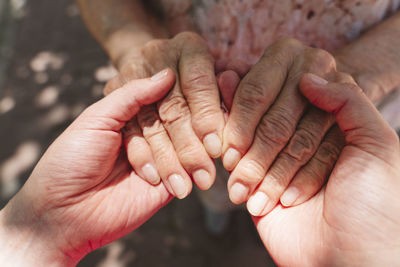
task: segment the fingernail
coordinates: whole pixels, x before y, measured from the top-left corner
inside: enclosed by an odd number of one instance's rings
[[[236,149],[230,148],[229,148],[223,157],[223,164],[225,168],[229,171],[233,170],[239,161],[241,157],[241,155]]]
[[[180,199],[182,199],[187,196],[187,189],[184,181],[182,177],[183,176],[181,176],[177,174],[173,174],[169,176],[168,180],[176,197],[177,197]]]
[[[142,167],[142,172],[147,180],[152,184],[155,185],[159,184],[161,180],[159,175],[158,172],[154,166],[148,163]]]
[[[287,207],[293,205],[298,198],[300,194],[300,192],[295,186],[291,186],[285,191],[280,200],[282,204],[283,205]]]
[[[163,79],[167,75],[168,71],[168,69],[165,69],[161,71],[154,75],[150,78],[153,81],[159,81]]]
[[[245,201],[248,195],[249,191],[249,190],[247,187],[240,183],[235,183],[231,188],[230,193],[229,191],[229,196],[232,202],[236,204],[239,204]]]
[[[220,157],[221,153],[221,146],[222,146],[220,138],[214,133],[213,133],[206,135],[203,140],[203,143],[205,148],[207,152],[212,158],[216,158]]]
[[[325,85],[329,82],[328,81],[316,75],[310,73],[309,76],[309,77],[312,81],[314,83],[318,85]]]
[[[254,216],[260,216],[263,211],[265,208],[269,200],[268,196],[264,193],[259,191],[254,195],[250,197],[247,203],[247,208],[250,214]]]
[[[212,184],[211,178],[208,172],[202,169],[201,169],[194,171],[192,174],[194,180],[198,187],[203,190],[206,190],[210,188]]]

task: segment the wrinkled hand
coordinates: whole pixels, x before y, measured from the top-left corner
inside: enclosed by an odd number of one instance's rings
[[[345,134],[346,145],[343,149],[326,185],[311,199],[297,206],[288,208],[278,205],[267,216],[254,218],[260,236],[275,262],[279,265],[286,266],[396,266],[400,264],[400,161],[399,140],[396,134],[384,120],[372,104],[357,86],[351,83],[315,83],[315,76],[308,74],[300,81],[300,89],[312,104],[326,111],[334,113],[338,124]],[[338,82],[346,82],[346,79],[339,79]]]
[[[215,179],[215,167],[210,157],[219,157],[221,152],[224,118],[220,106],[219,92],[216,82],[214,68],[214,61],[204,40],[196,33],[184,32],[171,39],[155,40],[151,41],[139,49],[132,48],[121,60],[120,74],[109,82],[106,88],[107,93],[134,79],[147,77],[167,67],[173,68],[177,78],[173,90],[158,105],[158,110],[155,105],[146,107],[139,112],[137,119],[132,121],[125,133],[125,142],[127,149],[128,158],[137,173],[153,184],[158,184],[161,178],[168,190],[179,198],[184,198],[189,194],[192,188],[191,176],[200,189],[208,189],[213,183]]]
[[[260,61],[253,66],[241,81],[235,94],[229,118],[224,131],[223,146],[223,161],[225,168],[232,171],[228,184],[229,195],[232,201],[237,204],[247,201],[247,207],[252,215],[264,215],[274,208],[280,200],[285,206],[297,205],[305,201],[315,194],[321,187],[332,169],[344,142],[342,134],[337,127],[332,127],[334,120],[332,115],[310,106],[298,90],[298,84],[301,76],[307,72],[314,73],[326,78],[331,78],[336,75],[335,60],[328,52],[306,46],[294,39],[283,39],[267,48]],[[349,76],[348,80],[353,81]]]
[[[121,237],[135,229],[148,219],[172,198],[163,185],[153,186],[144,181],[133,172],[124,152],[121,130],[130,119],[138,112],[142,105],[150,104],[162,98],[174,84],[174,76],[172,70],[166,70],[154,78],[132,81],[86,109],[48,149],[21,190],[0,213],[0,239],[1,257],[5,251],[14,249],[26,254],[16,259],[2,259],[19,267],[18,261],[31,260],[30,264],[21,264],[21,266],[53,266],[48,262],[44,264],[46,260],[53,260],[52,264],[75,264],[85,255],[91,251]],[[10,236],[9,240],[3,236]]]

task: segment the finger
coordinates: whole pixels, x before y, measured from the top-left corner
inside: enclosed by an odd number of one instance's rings
[[[226,71],[231,70],[235,72],[239,75],[240,78],[243,78],[248,72],[250,68],[250,64],[242,60],[238,59],[234,59],[232,60],[226,64]]]
[[[103,94],[106,95],[110,94],[113,91],[117,89],[122,87],[125,84],[121,79],[120,75],[118,75],[114,77],[107,82],[103,90]]]
[[[239,76],[236,72],[229,70],[221,73],[218,77],[218,86],[225,106],[230,112],[232,105],[233,101],[235,92],[240,81],[240,77]]]
[[[127,153],[128,159],[137,174],[142,178],[151,184],[156,185],[160,183],[161,179],[156,167],[156,164],[153,158],[152,152],[147,142],[144,138],[136,118],[134,118],[128,122],[123,132],[124,137],[124,141],[126,149],[130,153]]]
[[[307,164],[300,169],[291,182],[289,186],[280,199],[282,204],[287,207],[298,205],[306,201],[316,194],[325,183],[335,164],[344,145],[344,135],[336,125],[329,131],[323,141],[318,148],[315,154]],[[266,213],[270,211],[263,211]]]
[[[309,144],[312,139],[315,144],[312,148],[312,152],[305,156],[303,163],[307,162],[295,176],[295,174],[303,164],[293,164],[292,168],[283,166],[279,166],[280,162],[275,162],[266,179],[271,176],[276,177],[283,176],[282,180],[289,182],[292,176],[294,177],[289,187],[280,198],[283,205],[287,206],[300,204],[312,197],[325,183],[331,170],[332,170],[335,163],[344,144],[344,139],[343,135],[338,127],[333,127],[321,143],[321,138],[332,124],[334,117],[330,114],[323,111],[314,111],[318,108],[313,107],[314,112],[308,115],[308,117],[321,113],[320,117],[325,116],[330,119],[322,119],[317,117],[308,121],[312,124],[308,127],[308,131],[311,135],[301,135],[296,139],[298,131],[295,134],[287,148],[294,147],[300,147],[304,150],[306,146],[303,144]],[[330,79],[336,82],[356,84],[354,80],[349,74],[337,72],[333,72]],[[304,125],[304,120],[307,120],[307,116],[302,121],[299,126]],[[325,122],[330,122],[324,126],[319,124]],[[319,129],[324,129],[324,131],[317,134]],[[278,170],[290,170],[280,172]],[[319,145],[317,152],[314,153]],[[297,142],[299,145],[293,144]],[[304,183],[304,187],[300,186]],[[308,159],[312,156],[311,160]]]
[[[174,84],[175,78],[173,71],[169,69],[160,72],[151,78],[133,81],[116,90],[106,97],[87,108],[81,117],[90,117],[112,119],[106,123],[100,120],[97,120],[99,127],[103,130],[110,130],[119,131],[125,124],[129,120],[136,115],[140,108],[144,105],[151,104],[165,96]]]
[[[277,204],[281,196],[285,191],[292,179],[300,168],[309,161],[316,151],[326,133],[334,121],[333,117],[329,114],[316,109],[312,107],[300,122],[294,134],[287,145],[279,154],[268,171],[256,193],[250,197],[247,205],[249,212],[254,216],[263,216],[262,212],[270,212],[263,208],[268,204],[271,208]],[[254,200],[256,194],[259,197],[261,193],[257,193],[261,191],[264,195],[265,203]]]
[[[170,193],[181,199],[186,197],[192,191],[192,183],[190,178],[180,162],[168,135],[161,122],[157,114],[156,107],[152,105],[153,106],[145,106],[138,117],[138,122],[142,129],[142,132],[144,137],[148,143],[152,152],[159,174],[164,184]]]
[[[253,143],[250,148],[231,174],[228,184],[230,198],[235,203],[240,203],[246,201],[249,196],[263,179],[270,179],[273,186],[271,184],[269,195],[264,196],[264,199],[271,198],[268,202],[277,202],[292,177],[289,172],[295,173],[297,164],[297,168],[303,164],[311,157],[324,135],[331,125],[333,120],[320,111],[311,118],[307,119],[307,114],[303,124],[312,121],[319,128],[313,129],[303,125],[298,133],[298,135],[294,134],[299,121],[306,110],[307,105],[307,101],[300,93],[298,89],[298,82],[301,77],[299,74],[308,69],[315,73],[320,73],[324,75],[330,75],[335,66],[333,58],[326,52],[313,49],[305,52],[305,59],[301,60],[296,60],[290,67],[285,84],[279,95],[268,111],[261,119],[255,131]],[[285,170],[286,174],[280,172],[282,168],[278,171],[279,175],[271,176],[273,175],[266,176],[267,170],[269,170],[276,157],[281,151],[282,157],[277,166],[282,167],[282,163],[290,168]],[[285,152],[284,148],[293,135],[293,143],[286,152],[291,152],[290,154]],[[301,142],[303,137],[308,135],[312,137],[308,137],[308,143]],[[310,146],[304,148],[304,144]],[[249,133],[251,137],[254,134]]]
[[[282,87],[287,75],[287,70],[291,64],[291,56],[284,56],[273,47],[267,50],[261,60],[253,66],[247,75],[241,81],[235,95],[230,115],[224,131],[223,158],[224,167],[228,170],[233,170],[233,169],[252,143],[255,130],[261,118],[274,101]],[[294,45],[286,47],[287,54],[293,54],[297,50]]]
[[[182,50],[178,68],[179,68],[180,81],[182,92],[187,101],[192,117],[192,124],[194,131],[203,144],[206,150],[211,157],[216,158],[221,155],[222,139],[223,130],[225,123],[222,111],[220,105],[219,91],[217,85],[214,68],[214,61],[206,45],[203,40],[193,35],[194,40],[189,41],[191,45],[184,45]]]
[[[299,84],[301,92],[305,95],[312,104],[328,112],[333,113],[340,128],[345,133],[347,146],[352,146],[362,150],[378,157],[385,161],[393,156],[393,152],[396,148],[392,145],[398,141],[398,138],[394,131],[388,125],[373,105],[358,86],[348,83],[327,83],[327,81],[315,75],[309,74],[304,75]]]
[[[177,82],[174,89],[171,92],[163,101],[159,103],[159,112],[162,123],[167,131],[181,163],[184,168],[193,178],[196,184],[200,189],[205,190],[211,187],[215,179],[215,167],[207,152],[199,139],[196,135],[193,129],[191,119],[191,114],[184,98],[179,89],[179,83]]]
[[[239,162],[231,174],[228,183],[228,189],[231,200],[236,204],[242,203],[247,200],[249,196],[264,178],[268,170],[275,158],[289,140],[296,127],[297,122],[300,118],[306,107],[306,100],[298,93],[295,81],[287,83],[287,90],[284,89],[278,99],[273,105],[268,112],[262,119],[256,130],[253,143],[248,151]]]

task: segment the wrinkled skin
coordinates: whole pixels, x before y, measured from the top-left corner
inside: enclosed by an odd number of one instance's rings
[[[39,256],[39,263],[51,259],[56,263],[75,264],[86,254],[123,236],[138,227],[169,201],[172,197],[163,185],[154,186],[144,181],[134,173],[126,157],[123,147],[121,128],[132,118],[142,105],[149,104],[162,98],[174,84],[174,76],[172,70],[168,70],[159,81],[147,79],[133,81],[86,109],[47,150],[22,189],[0,213],[0,234],[4,240],[8,240],[1,234],[15,234],[6,244],[0,242],[3,252],[13,247],[12,243],[20,240],[23,233],[30,232],[26,242],[16,245],[18,251],[25,254],[14,260],[6,259],[18,266],[19,261],[35,260],[33,253]],[[53,266],[49,262],[40,266]],[[46,257],[40,258],[42,254],[51,254]],[[34,266],[29,264],[21,266]]]
[[[276,206],[268,215],[261,217],[254,217],[255,224],[265,245],[276,263],[282,266],[374,266],[379,265],[394,266],[399,264],[400,242],[400,170],[400,154],[398,137],[358,87],[351,83],[346,82],[347,78],[343,76],[337,80],[344,83],[316,84],[308,73],[301,81],[300,89],[313,104],[322,109],[334,113],[339,126],[346,136],[346,145],[342,151],[326,185],[311,199],[297,206],[286,208],[281,205]]]
[[[262,198],[265,206],[256,208],[248,206],[250,212],[254,215],[266,215],[280,200],[287,206],[300,204],[315,194],[323,185],[335,162],[344,142],[341,132],[337,127],[332,127],[334,120],[332,115],[309,106],[306,100],[298,90],[298,83],[302,75],[307,72],[317,74],[328,79],[334,77],[336,73],[336,63],[334,58],[326,51],[309,47],[293,39],[282,39],[267,48],[263,56],[258,63],[253,66],[239,83],[233,102],[230,114],[224,133],[223,158],[224,166],[229,170],[233,170],[228,185],[231,200],[238,204],[246,201],[252,196],[258,193],[258,199]],[[297,195],[290,198],[280,198],[290,184],[290,192],[294,191]]]
[[[213,183],[215,179],[215,167],[210,157],[220,157],[221,151],[224,119],[220,104],[219,94],[214,71],[214,60],[208,50],[206,43],[199,35],[189,32],[184,32],[171,39],[162,39],[150,41],[140,49],[133,49],[121,59],[120,74],[108,83],[105,92],[107,93],[119,87],[130,80],[149,76],[166,67],[172,68],[177,76],[175,86],[165,99],[158,103],[158,107],[154,106],[147,107],[138,114],[137,121],[133,121],[126,133],[125,141],[129,160],[135,169],[142,177],[147,177],[141,168],[149,163],[157,168],[159,177],[148,181],[154,184],[160,182],[160,177],[170,192],[179,198],[184,198],[189,194],[192,188],[191,177],[200,189],[208,189]],[[137,147],[141,147],[140,153],[135,153],[131,147]],[[180,179],[174,179],[171,183],[171,176]]]

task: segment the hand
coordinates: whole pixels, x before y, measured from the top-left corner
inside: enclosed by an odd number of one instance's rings
[[[122,144],[121,128],[137,113],[142,105],[150,104],[162,98],[174,84],[174,76],[172,70],[166,70],[151,79],[132,81],[86,109],[48,149],[21,190],[0,213],[0,258],[2,263],[10,262],[11,266],[35,266],[74,265],[85,255],[91,251],[121,237],[135,229],[148,219],[172,198],[163,185],[153,186],[144,181],[133,172],[126,157]],[[11,253],[20,253],[12,258]]]
[[[283,266],[378,266],[396,266],[400,264],[400,161],[399,138],[384,120],[368,99],[356,85],[348,83],[327,83],[313,75],[309,74],[303,77],[300,83],[300,89],[312,104],[328,112],[334,113],[339,126],[346,136],[346,145],[342,151],[326,185],[313,197],[303,204],[294,207],[284,208],[281,204],[274,208],[268,215],[254,219],[261,238],[276,263]],[[337,82],[342,82],[348,80],[343,75]]]
[[[196,33],[184,32],[171,39],[155,40],[149,42],[140,49],[133,48],[120,60],[120,74],[107,84],[106,93],[133,79],[146,77],[166,67],[172,68],[177,76],[175,86],[168,96],[158,104],[158,112],[156,106],[149,106],[140,111],[137,117],[137,121],[133,121],[126,133],[125,140],[129,160],[137,173],[153,184],[159,183],[161,178],[168,190],[178,198],[184,198],[189,194],[192,188],[191,177],[200,189],[208,189],[213,183],[215,179],[215,167],[210,157],[219,157],[221,153],[222,134],[225,122],[220,106],[219,92],[216,82],[214,68],[214,61],[204,40]]]
[[[334,122],[333,116],[308,105],[306,99],[298,92],[298,82],[304,73],[309,72],[329,78],[335,75],[335,60],[328,52],[308,47],[293,39],[282,39],[266,49],[265,53],[258,63],[254,65],[241,81],[235,94],[230,115],[224,131],[223,162],[226,169],[233,170],[228,182],[228,187],[230,198],[234,203],[238,204],[249,200],[247,207],[252,215],[264,215],[274,208],[280,200],[285,206],[298,205],[311,197],[322,187],[335,162],[344,142],[341,132],[335,127],[331,128]]]

